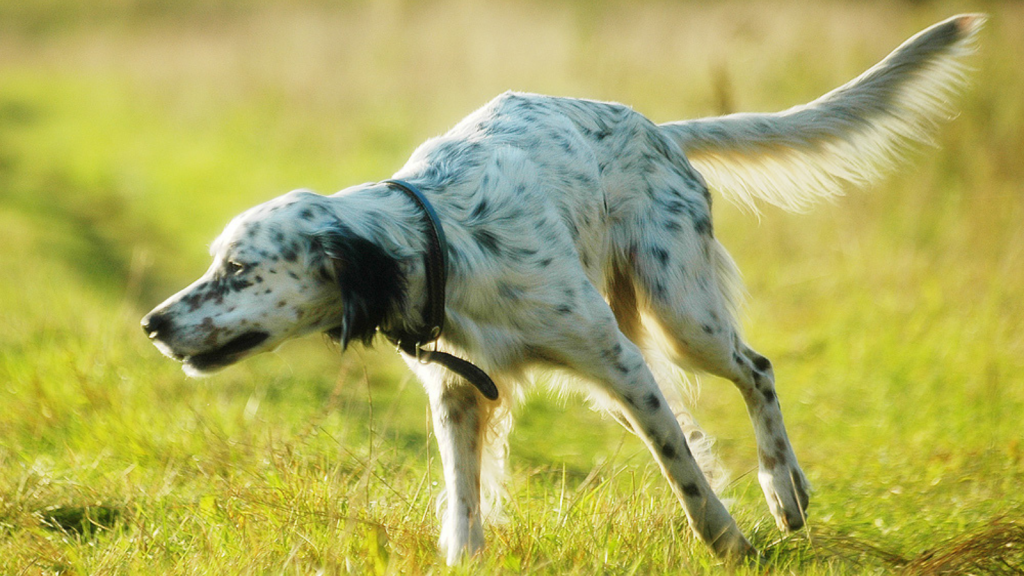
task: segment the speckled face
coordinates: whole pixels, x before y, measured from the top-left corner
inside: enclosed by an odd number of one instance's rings
[[[167,356],[183,362],[185,371],[193,375],[211,372],[258,352],[272,349],[288,338],[311,332],[329,329],[337,325],[342,312],[342,303],[322,252],[315,241],[315,231],[329,224],[332,218],[323,196],[303,191],[295,191],[249,210],[234,219],[211,247],[212,265],[202,277],[158,306],[143,319],[142,326],[155,345]]]

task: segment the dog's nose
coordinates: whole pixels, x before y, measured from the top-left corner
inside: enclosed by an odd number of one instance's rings
[[[150,339],[156,339],[161,336],[165,336],[170,332],[172,325],[170,321],[165,315],[151,312],[144,317],[141,322],[142,329]]]

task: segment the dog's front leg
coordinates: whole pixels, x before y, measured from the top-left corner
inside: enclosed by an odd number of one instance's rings
[[[480,477],[482,434],[485,424],[484,400],[473,386],[457,378],[440,379],[428,386],[434,429],[442,461],[445,481],[445,494],[438,503],[439,509],[443,507],[439,547],[445,555],[449,565],[455,564],[464,556],[470,556],[484,547],[484,539],[480,501]]]

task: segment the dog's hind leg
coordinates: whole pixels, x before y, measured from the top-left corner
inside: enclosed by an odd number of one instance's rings
[[[744,397],[754,428],[758,446],[759,471],[758,477],[767,501],[778,526],[782,530],[795,530],[804,526],[809,499],[810,486],[798,463],[785,428],[778,398],[774,384],[774,373],[770,361],[745,345],[738,337],[734,337],[731,363],[732,379]]]
[[[610,399],[630,426],[647,445],[683,506],[693,532],[720,557],[734,560],[756,555],[756,551],[742,534],[730,514],[716,496],[691,453],[676,417],[658,386],[638,347],[621,332],[611,309],[594,287],[583,280],[579,305],[549,332],[552,340],[539,343],[548,357],[586,377],[600,386],[601,395]]]
[[[681,366],[694,367],[731,380],[741,392],[754,427],[759,457],[759,480],[772,513],[781,530],[794,530],[803,527],[809,500],[809,485],[796,459],[784,425],[770,362],[743,343],[730,310],[727,281],[732,269],[731,261],[721,245],[709,234],[694,234],[683,238],[663,236],[649,242],[638,242],[628,260],[634,268],[638,291],[644,293],[650,317],[660,330],[666,352]],[[693,250],[694,244],[702,248]]]

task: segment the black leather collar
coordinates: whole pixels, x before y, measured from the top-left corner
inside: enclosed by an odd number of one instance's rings
[[[417,204],[427,218],[428,246],[423,258],[427,285],[427,299],[424,322],[420,329],[410,332],[384,332],[385,336],[405,353],[415,357],[422,363],[437,363],[460,375],[474,385],[487,399],[494,400],[498,399],[498,390],[491,378],[481,369],[469,362],[445,352],[426,350],[421,347],[437,340],[443,331],[445,319],[445,290],[447,275],[447,242],[442,225],[433,207],[419,189],[405,181],[391,179],[382,183],[402,191]]]
[[[424,262],[427,285],[427,303],[424,316],[425,323],[414,333],[401,333],[401,340],[414,342],[418,347],[437,340],[443,330],[445,319],[445,290],[447,274],[447,242],[443,228],[433,207],[418,188],[407,182],[399,180],[385,180],[384,184],[400,190],[416,203],[426,217],[428,244],[424,257]]]

